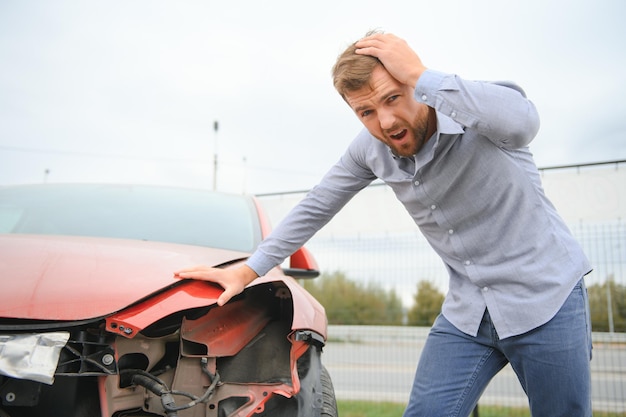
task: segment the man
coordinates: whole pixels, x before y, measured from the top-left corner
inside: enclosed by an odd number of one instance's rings
[[[589,360],[591,355],[590,328],[584,277],[590,270],[589,262],[542,190],[539,174],[527,147],[539,129],[538,112],[519,87],[510,83],[471,82],[427,68],[405,41],[391,34],[370,33],[340,55],[333,69],[334,86],[365,126],[338,162],[259,247],[243,267],[232,271],[198,267],[178,272],[179,277],[215,281],[225,289],[219,300],[220,306],[255,279],[283,261],[332,218],[350,198],[378,177],[390,186],[447,267],[450,276],[449,289],[440,315],[432,327],[419,362],[405,417],[468,416],[492,377],[509,362],[528,396],[533,417],[591,416]]]

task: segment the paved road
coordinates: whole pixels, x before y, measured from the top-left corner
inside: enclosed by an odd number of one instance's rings
[[[333,380],[337,397],[341,399],[360,399],[401,402],[406,402],[412,383],[414,370],[428,330],[420,328],[396,328],[369,326],[329,326],[329,341],[324,350],[323,360]],[[592,361],[592,381],[594,409],[603,411],[626,412],[626,341],[609,343],[594,338],[594,357]],[[481,399],[479,404],[493,404],[526,407],[528,402],[511,368],[507,365],[492,381]]]

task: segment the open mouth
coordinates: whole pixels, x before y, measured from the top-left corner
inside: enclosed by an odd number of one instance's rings
[[[391,139],[395,140],[399,140],[403,139],[406,135],[408,130],[404,129],[403,130],[395,134],[392,134],[390,135]]]

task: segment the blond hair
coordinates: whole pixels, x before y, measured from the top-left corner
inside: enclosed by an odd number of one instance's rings
[[[377,66],[382,64],[376,57],[365,55],[356,54],[356,42],[348,46],[344,52],[339,55],[335,64],[332,69],[332,75],[334,87],[345,101],[346,93],[358,90],[362,88],[369,83],[372,71]],[[367,33],[365,37],[378,33],[383,33],[378,30],[372,30]]]

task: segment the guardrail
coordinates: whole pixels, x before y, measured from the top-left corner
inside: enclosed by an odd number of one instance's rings
[[[400,342],[423,342],[427,336],[430,329],[429,327],[405,326],[374,326],[352,325],[328,325],[328,338],[333,341],[356,342],[383,342],[387,343]],[[592,341],[595,343],[609,343],[626,344],[626,333],[592,332]]]

